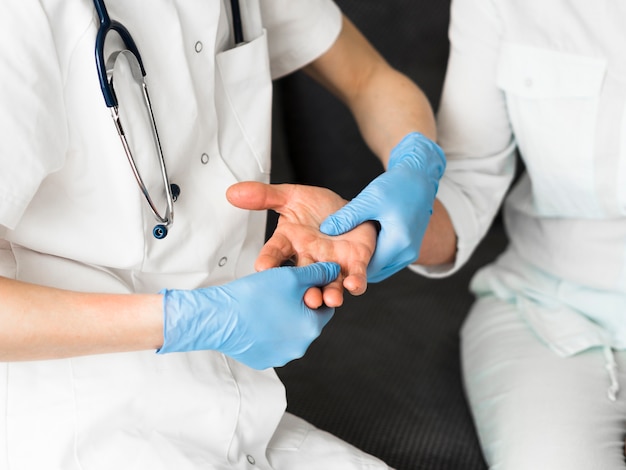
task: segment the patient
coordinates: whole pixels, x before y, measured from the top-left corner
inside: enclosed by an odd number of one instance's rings
[[[438,139],[448,159],[428,228],[433,240],[447,239],[436,267],[411,267],[422,274],[440,277],[453,274],[467,262],[504,202],[504,223],[511,243],[499,258],[476,273],[470,287],[477,298],[461,331],[461,348],[464,386],[488,468],[510,470],[545,469],[552,470],[625,469],[624,438],[626,431],[626,252],[626,132],[624,106],[626,83],[624,22],[626,11],[624,2],[569,2],[456,0],[451,4],[451,51],[438,117]],[[518,150],[526,169],[511,189]],[[379,207],[392,208],[383,191],[378,194]],[[425,236],[420,258],[433,248]],[[378,255],[385,226],[383,222],[373,259]],[[405,186],[405,191],[419,187],[419,182]],[[397,187],[389,184],[385,189],[390,195]],[[339,212],[354,206],[354,199]]]

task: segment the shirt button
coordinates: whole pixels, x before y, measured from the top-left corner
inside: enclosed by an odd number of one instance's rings
[[[198,53],[202,51],[203,47],[203,45],[201,41],[197,41],[195,44],[195,51]]]
[[[221,267],[225,266],[227,264],[228,260],[228,258],[227,257],[223,257],[219,260],[218,265]]]
[[[256,462],[253,456],[249,455],[247,455],[247,459],[248,461],[251,465],[255,465]]]
[[[208,164],[209,160],[209,155],[207,153],[203,153],[201,156],[200,161],[201,159],[201,163],[205,165]]]
[[[524,80],[524,84],[527,88],[531,88],[533,85],[533,80],[531,78],[527,78]]]

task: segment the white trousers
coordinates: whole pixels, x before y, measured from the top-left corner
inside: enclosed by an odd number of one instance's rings
[[[485,458],[491,470],[612,470],[625,469],[624,442],[626,431],[626,352],[614,352],[617,369],[616,379],[622,388],[614,402],[606,396],[611,384],[605,353],[601,348],[591,349],[568,358],[559,357],[540,341],[516,311],[515,306],[492,297],[484,297],[476,301],[462,329],[462,364],[465,388]]]

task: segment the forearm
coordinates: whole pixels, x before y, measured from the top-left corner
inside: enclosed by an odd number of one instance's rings
[[[386,168],[390,152],[406,135],[412,132],[420,132],[432,140],[436,140],[436,130],[434,117],[428,100],[418,87],[405,76],[389,67],[385,67],[380,72],[373,75],[364,88],[357,93],[347,102],[356,120],[362,135],[367,144],[383,163]]]
[[[419,87],[404,75],[391,67],[352,24],[346,18],[340,36],[333,47],[328,52],[305,69],[310,75],[340,98],[350,109],[367,144],[386,166],[389,154],[395,145],[410,132],[418,131],[433,140],[437,139],[434,115],[428,100]]]
[[[156,349],[163,343],[163,328],[162,295],[89,294],[60,290],[29,284],[0,277],[0,296],[2,306],[0,310],[0,361],[12,361],[50,359],[94,354]]]

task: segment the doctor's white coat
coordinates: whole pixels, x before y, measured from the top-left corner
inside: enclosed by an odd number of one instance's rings
[[[175,206],[175,222],[166,238],[158,241],[150,235],[155,222],[134,179],[99,86],[94,56],[98,19],[91,0],[22,0],[0,3],[0,197],[0,276],[76,291],[124,293],[156,292],[163,288],[194,288],[228,281],[252,271],[253,262],[263,242],[265,215],[232,208],[225,199],[225,188],[240,180],[267,181],[270,170],[271,80],[305,65],[330,47],[341,29],[341,13],[330,0],[242,0],[241,4],[246,44],[233,48],[229,2],[213,0],[108,0],[110,18],[121,21],[130,31],[142,55],[169,176],[182,190]],[[215,469],[238,468],[314,469],[387,468],[384,464],[285,413],[284,389],[273,371],[254,371],[213,351],[160,356],[148,351],[48,361],[0,364],[0,467],[8,470]],[[142,159],[141,128],[128,127],[142,174],[153,195],[160,192],[157,161]],[[107,53],[122,47],[114,36],[107,43]]]

